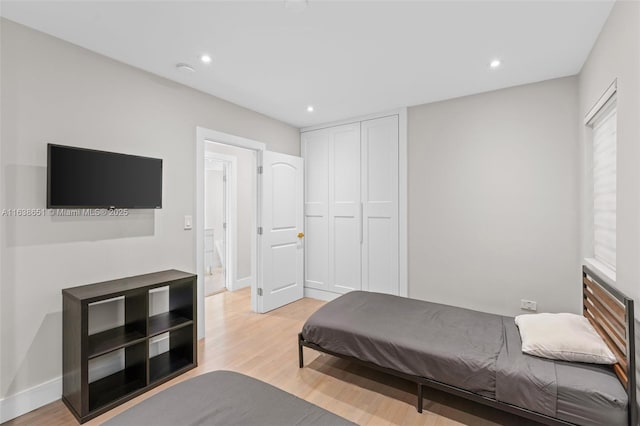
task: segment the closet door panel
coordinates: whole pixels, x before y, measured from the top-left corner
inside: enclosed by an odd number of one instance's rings
[[[319,130],[311,132],[302,133],[302,146],[305,162],[305,200],[306,204],[324,206],[326,211],[328,199],[328,178],[329,144],[330,131],[324,130]]]
[[[334,267],[334,279],[332,284],[332,290],[336,292],[343,293],[361,288],[360,253],[360,243],[359,230],[354,227],[352,218],[344,217],[335,217],[334,224],[334,249],[331,254]]]
[[[336,204],[341,203],[350,205],[360,201],[360,169],[359,165],[360,153],[360,138],[358,125],[351,125],[345,129],[341,128],[334,131],[332,160],[333,170],[332,178],[333,194],[333,200]]]
[[[329,235],[331,258],[329,264],[330,277],[329,290],[341,293],[361,288],[361,255],[360,236],[361,232],[360,201],[361,184],[360,179],[360,123],[331,128],[329,172],[329,198],[330,202],[329,215]]]
[[[328,215],[329,207],[328,199],[329,193],[329,158],[330,132],[324,129],[301,134],[302,151],[305,162],[305,233],[304,241],[305,247],[305,287],[328,290],[329,252],[328,238],[329,228],[329,219]]]
[[[306,260],[305,265],[305,287],[327,290],[328,260],[327,232],[326,220],[321,217],[308,216],[305,220],[305,256]],[[323,235],[324,238],[318,238],[317,235]]]
[[[399,281],[398,200],[398,116],[391,116],[362,122],[362,170],[363,218],[362,272],[363,290],[394,294],[399,294]]]
[[[394,228],[392,222],[389,218],[377,217],[368,217],[365,234],[367,235],[368,242],[364,256],[366,260],[363,263],[368,279],[367,284],[367,291],[385,293],[398,295],[398,271],[397,262],[398,251],[393,247],[397,246],[397,228]]]

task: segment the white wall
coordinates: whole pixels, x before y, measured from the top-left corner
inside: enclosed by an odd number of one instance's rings
[[[222,239],[223,225],[223,171],[219,170],[207,169],[205,171],[205,229],[214,229],[214,239]]]
[[[579,114],[580,144],[582,164],[582,212],[591,213],[591,190],[588,177],[589,171],[588,148],[592,143],[589,133],[583,123],[583,117],[613,80],[617,79],[617,245],[616,283],[612,283],[635,301],[636,363],[637,393],[640,394],[640,323],[640,230],[640,2],[618,1],[614,6],[579,76],[579,87],[580,93]],[[592,256],[591,220],[582,216],[582,232],[581,257]]]
[[[578,187],[577,78],[569,77],[409,108],[408,118],[409,212],[409,293],[411,297],[507,315],[520,314],[520,298],[538,301],[538,311],[564,311],[579,312],[581,299],[578,251]]]
[[[126,276],[173,268],[195,272],[195,233],[183,230],[183,215],[195,215],[195,169],[196,125],[265,142],[270,150],[299,155],[299,134],[297,129],[249,110],[120,63],[3,19],[1,25],[1,110],[2,208],[45,208],[46,166],[46,143],[51,142],[162,158],[164,169],[163,208],[155,211],[138,211],[125,218],[27,218],[1,218],[1,245],[0,333],[3,337],[0,352],[0,399],[61,376],[61,289]]]
[[[636,316],[640,315],[640,3],[636,2],[619,1],[615,5],[579,76],[580,103],[579,114],[580,144],[582,164],[583,212],[591,213],[591,189],[588,185],[589,163],[587,156],[592,142],[589,131],[583,123],[584,116],[613,81],[617,79],[617,251],[616,286],[638,302],[636,306]],[[581,255],[591,257],[592,253],[591,222],[588,217],[583,217]]]

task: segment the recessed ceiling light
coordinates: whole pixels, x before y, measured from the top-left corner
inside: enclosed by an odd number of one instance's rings
[[[212,60],[211,56],[207,55],[208,54],[203,54],[200,58],[203,63],[207,64],[211,63]]]
[[[501,61],[499,59],[495,59],[490,62],[490,67],[494,69],[499,67],[501,65]]]
[[[310,106],[307,106],[307,112],[312,112],[314,111],[314,107],[312,105],[308,105]]]
[[[181,71],[195,72],[195,68],[185,63],[178,63],[177,65],[176,63],[176,68]]]

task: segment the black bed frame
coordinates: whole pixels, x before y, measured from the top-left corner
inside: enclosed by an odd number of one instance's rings
[[[304,368],[303,350],[305,346],[314,350],[351,361],[357,364],[414,382],[417,386],[417,398],[416,409],[421,414],[423,410],[423,385],[431,388],[451,394],[548,425],[575,425],[575,424],[510,404],[498,401],[451,385],[427,378],[404,373],[372,363],[325,349],[311,342],[305,341],[302,333],[298,333],[298,344],[299,368]],[[637,426],[635,359],[634,328],[634,312],[633,301],[618,290],[612,287],[585,266],[583,266],[583,280],[588,276],[624,306],[626,318],[626,346],[628,357],[628,365],[627,370],[628,382],[626,388],[628,399],[628,426]]]

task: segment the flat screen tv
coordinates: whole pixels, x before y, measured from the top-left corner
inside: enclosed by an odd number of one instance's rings
[[[48,144],[47,184],[47,208],[113,208],[154,209],[162,207],[162,159],[152,158],[59,145]]]

